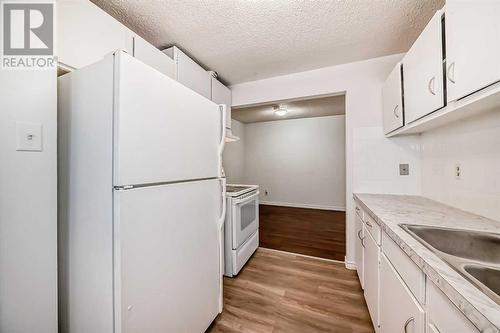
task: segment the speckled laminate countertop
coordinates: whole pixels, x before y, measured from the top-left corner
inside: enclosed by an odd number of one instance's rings
[[[500,332],[500,306],[480,291],[453,269],[399,226],[399,224],[413,224],[455,228],[500,233],[500,222],[492,220],[454,208],[420,196],[373,194],[354,194],[354,198],[361,206],[417,265],[422,269],[429,279],[433,281],[475,326],[483,332]]]

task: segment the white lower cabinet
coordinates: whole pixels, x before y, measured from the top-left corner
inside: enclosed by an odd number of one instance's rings
[[[425,312],[405,284],[384,254],[381,254],[380,279],[380,332],[387,333],[425,333]],[[442,331],[445,332],[455,332],[453,331]]]
[[[470,333],[479,332],[479,330],[466,318],[463,315],[454,305],[438,288],[435,284],[429,281],[427,284],[427,293],[426,297],[427,311],[427,326],[428,330],[427,333],[444,333],[448,332],[465,333]]]
[[[384,232],[382,236],[382,251],[415,298],[419,301],[420,305],[425,303],[425,275],[423,272],[397,244]]]
[[[359,277],[362,285],[367,306],[376,332],[381,333],[475,333],[480,332],[472,323],[424,273],[410,258],[390,237],[369,214],[356,205],[355,221],[356,235],[355,259]],[[371,230],[366,224],[372,223]]]
[[[363,271],[364,285],[364,293],[369,312],[376,331],[379,332],[379,268],[380,248],[369,232],[365,232],[364,242],[365,246],[364,251],[364,267]]]
[[[357,236],[355,246],[355,260],[356,268],[362,289],[364,287],[363,269],[364,267],[363,259],[364,255],[364,238],[363,221],[357,211],[355,217],[355,224]]]

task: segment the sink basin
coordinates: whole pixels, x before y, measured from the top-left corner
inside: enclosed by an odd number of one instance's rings
[[[464,267],[465,271],[472,275],[473,277],[482,282],[492,291],[496,294],[500,296],[500,269],[495,269],[488,267],[483,267],[476,265],[466,265]]]
[[[447,228],[435,227],[416,225],[403,225],[403,228],[408,231],[414,236],[424,241],[433,248],[450,255],[477,261],[487,262],[500,265],[500,235],[489,233]]]
[[[402,224],[400,226],[444,261],[494,301],[500,305],[500,234],[449,228],[437,227],[418,225]]]

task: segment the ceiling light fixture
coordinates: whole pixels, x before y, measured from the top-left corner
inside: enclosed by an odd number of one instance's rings
[[[288,113],[288,109],[285,107],[281,105],[277,106],[274,106],[274,114],[278,116],[284,116]]]

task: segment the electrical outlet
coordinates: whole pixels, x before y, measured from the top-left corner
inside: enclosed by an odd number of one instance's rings
[[[460,180],[462,175],[461,173],[462,173],[460,164],[457,163],[455,166],[455,179]]]
[[[409,164],[399,164],[399,171],[400,175],[409,175]]]

